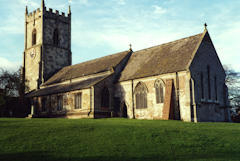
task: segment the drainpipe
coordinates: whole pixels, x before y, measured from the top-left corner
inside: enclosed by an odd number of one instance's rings
[[[131,80],[132,84],[132,107],[133,115],[133,119],[135,119],[135,115],[134,102],[134,93],[133,86],[134,88],[133,81],[134,80]]]
[[[90,89],[90,110],[88,114],[88,117],[92,112],[93,100],[92,96],[93,98],[93,89],[94,91],[93,85]]]

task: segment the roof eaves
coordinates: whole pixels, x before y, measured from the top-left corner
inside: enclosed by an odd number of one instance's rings
[[[121,82],[132,80],[140,79],[145,78],[157,76],[166,74],[170,74],[178,72],[188,71],[188,69],[182,69],[184,70],[179,70],[172,72],[168,72],[157,74],[149,75],[149,76],[135,77],[128,79],[119,80],[118,83]]]

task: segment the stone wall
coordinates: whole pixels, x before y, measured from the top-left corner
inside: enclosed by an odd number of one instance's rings
[[[33,47],[26,50],[25,51],[25,72],[26,88],[27,86],[26,91],[30,91],[38,88],[38,84],[40,71],[41,53],[41,45],[37,45]]]
[[[194,82],[194,86],[195,96],[194,94],[196,113],[197,117],[197,121],[226,121],[225,118],[227,114],[228,116],[229,110],[225,108],[228,106],[228,101],[224,102],[224,96],[227,101],[227,89],[225,93],[225,74],[224,70],[215,50],[210,38],[208,34],[207,34],[200,45],[199,49],[196,54],[190,67],[191,75]],[[207,66],[209,66],[210,76],[210,93],[208,87],[208,73]],[[201,72],[203,76],[203,83],[201,83]],[[202,89],[203,87],[204,96],[202,99]],[[215,82],[215,76],[216,78],[216,85]],[[210,98],[209,95],[210,94]]]
[[[190,102],[189,99],[188,92],[185,90],[189,90],[188,89],[187,85],[182,85],[186,83],[182,81],[188,77],[186,77],[186,73],[179,76],[180,84],[182,83],[183,84],[178,87],[177,83],[176,74],[177,73],[170,73],[172,74],[167,74],[150,77],[139,79],[132,80],[121,82],[117,85],[116,89],[115,96],[120,98],[121,102],[125,102],[127,109],[128,117],[130,118],[147,119],[162,119],[164,103],[156,103],[156,91],[154,85],[157,79],[158,80],[162,80],[165,84],[167,79],[172,79],[174,84],[173,87],[174,115],[175,119],[180,119],[184,121],[190,121],[190,110],[188,102]],[[147,108],[143,109],[136,109],[136,99],[134,94],[134,90],[136,86],[139,82],[143,82],[146,86],[148,90],[147,97]],[[179,108],[177,95],[178,97],[177,90],[179,87],[180,95],[180,110]]]
[[[41,47],[42,41],[42,13],[39,8],[31,13],[25,15],[25,43],[24,60],[25,64],[23,64],[25,69],[25,73],[26,87],[27,85],[26,92],[39,88],[38,87],[39,75],[41,56],[41,51],[42,45]],[[36,31],[36,44],[32,46],[32,35],[34,28]]]
[[[44,81],[48,80],[51,76],[57,72],[62,68],[66,66],[71,65],[72,61],[71,52],[71,18],[70,14],[69,17],[65,17],[64,15],[60,15],[58,11],[55,13],[52,12],[52,9],[49,9],[49,11],[45,11],[44,15],[43,24],[44,24],[43,28],[44,28],[43,32],[44,36],[43,49],[43,58],[44,62],[43,67],[43,79]],[[58,45],[53,44],[53,39],[54,31],[56,28],[58,32]]]
[[[179,104],[181,120],[191,122],[189,121],[193,121],[192,118],[191,114],[193,111],[191,109],[191,99],[190,82],[190,72],[186,71],[183,71],[178,73],[179,91],[178,96],[179,94]]]
[[[113,115],[114,107],[114,102],[113,95],[114,91],[113,80],[113,75],[112,75],[107,78],[106,78],[95,85],[94,86],[94,117],[97,118],[111,117]],[[107,88],[109,92],[109,108],[101,107],[102,101],[102,93],[104,88]]]
[[[28,92],[39,88],[40,84],[44,83],[47,80],[54,74],[62,68],[66,66],[71,65],[72,61],[71,44],[71,14],[66,15],[63,13],[59,14],[58,10],[54,13],[51,8],[47,11],[45,7],[43,10],[38,9],[28,14],[27,11],[25,17],[25,40],[24,63],[24,68],[26,84],[29,88],[26,92]],[[55,29],[58,29],[59,41],[58,45],[54,45],[53,40],[53,34]],[[36,44],[32,46],[32,34],[35,29],[36,31]]]
[[[44,56],[44,62],[43,67],[44,73],[43,77],[44,81],[47,81],[50,77],[61,69],[66,66],[71,65],[71,58],[69,57],[70,53],[70,51],[60,48],[52,46],[45,45],[44,48],[44,53],[43,58]]]
[[[39,117],[57,117],[76,118],[93,118],[93,109],[94,111],[93,104],[93,99],[92,94],[93,90],[91,88],[87,89],[86,89],[57,94],[46,96],[42,96],[34,99],[37,101],[37,106],[35,103],[36,113]],[[75,109],[75,94],[78,94],[81,93],[82,99],[81,105],[81,109]],[[63,109],[60,111],[57,110],[57,101],[58,96],[62,96],[63,98]],[[45,98],[47,102],[47,111],[43,111],[42,106],[42,100]]]
[[[119,112],[119,105],[117,104],[118,100],[116,100],[115,94],[117,91],[116,87],[115,85],[119,78],[122,71],[125,67],[132,53],[132,51],[129,51],[129,52],[126,56],[111,72],[113,72],[112,75],[111,75],[98,83],[94,85],[94,104],[95,118],[109,117],[120,116],[118,112]],[[102,108],[101,105],[102,93],[104,88],[107,88],[109,92],[109,108]]]
[[[39,8],[38,10],[35,11],[25,16],[25,23],[26,27],[25,30],[26,28],[25,34],[26,38],[25,36],[26,49],[31,48],[32,46],[32,33],[35,28],[37,33],[36,45],[43,43],[42,42],[42,34],[43,36],[42,27],[42,13]]]

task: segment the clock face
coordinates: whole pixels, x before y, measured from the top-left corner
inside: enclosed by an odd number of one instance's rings
[[[36,50],[34,48],[30,51],[30,55],[32,59],[33,58],[34,59],[36,55]]]

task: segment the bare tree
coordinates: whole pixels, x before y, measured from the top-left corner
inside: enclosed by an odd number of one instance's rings
[[[234,69],[229,66],[227,66],[225,65],[224,67],[226,75],[226,81],[225,79],[226,84],[228,87],[229,97],[230,103],[232,107],[232,111],[234,115],[238,114],[240,110],[240,72],[235,71]]]
[[[0,87],[3,91],[3,94],[7,96],[14,97],[18,97],[21,93],[22,95],[23,85],[24,85],[22,81],[21,83],[21,67],[19,70],[12,72],[9,71],[1,68],[0,71]]]

